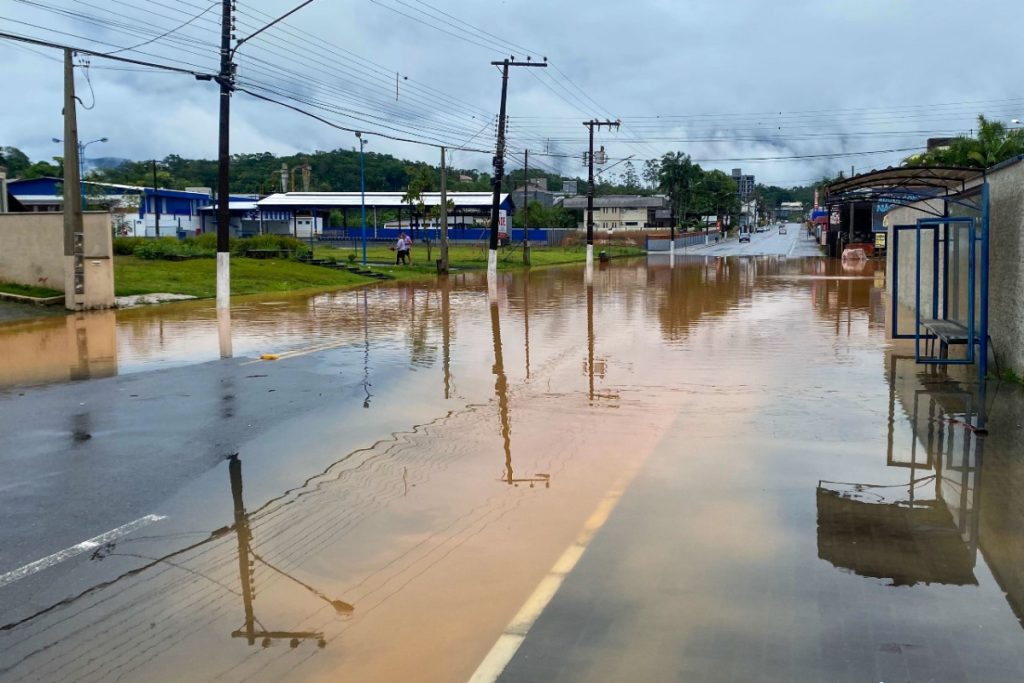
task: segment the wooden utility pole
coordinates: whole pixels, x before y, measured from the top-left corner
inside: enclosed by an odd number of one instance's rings
[[[441,151],[440,180],[440,220],[441,228],[440,263],[438,269],[440,273],[447,273],[449,268],[448,220],[447,203],[446,174],[446,148],[442,146]]]
[[[502,84],[498,124],[496,151],[493,161],[494,168],[490,233],[488,265],[488,278],[496,277],[498,238],[499,210],[502,178],[504,174],[505,128],[508,75],[510,66],[535,67],[547,67],[546,58],[544,62],[522,61],[518,62],[513,58],[490,62],[492,66],[502,66]]]
[[[71,49],[64,49],[64,130],[63,209],[65,277],[65,307],[72,310],[77,308],[76,297],[85,294],[84,271],[84,233],[82,211],[82,200],[79,158],[80,150],[79,145],[74,77],[73,56]]]
[[[590,120],[582,123],[589,131],[588,171],[587,210],[587,230],[586,263],[588,269],[592,268],[593,262],[593,229],[594,225],[593,216],[594,194],[594,128],[611,127],[618,129],[620,121],[608,121]]]

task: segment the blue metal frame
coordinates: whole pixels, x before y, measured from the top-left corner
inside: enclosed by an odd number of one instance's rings
[[[892,261],[892,275],[893,289],[891,299],[892,338],[907,340],[915,339],[916,335],[911,333],[903,334],[899,332],[899,317],[898,313],[899,301],[899,290],[900,232],[919,229],[917,225],[895,225],[893,229],[893,244],[886,247],[892,249],[893,256]],[[923,335],[923,339],[934,339],[934,335]],[[920,279],[919,267],[916,279]]]
[[[975,219],[970,217],[945,217],[929,219],[918,219],[916,227],[916,252],[917,274],[915,285],[915,361],[920,364],[945,365],[969,365],[975,362],[974,347],[978,340],[975,331],[975,319],[977,240],[977,227]],[[921,235],[923,230],[935,230],[935,239],[932,249],[932,318],[937,320],[939,309],[939,228],[943,228],[948,243],[950,226],[963,225],[969,232],[967,324],[967,347],[964,359],[937,358],[921,354],[920,342],[922,338],[935,339],[934,335],[921,335]],[[987,243],[987,201],[983,201],[982,239]],[[983,295],[987,307],[987,258],[983,270]],[[948,280],[949,264],[947,259],[942,261],[942,272],[944,285]],[[947,311],[948,286],[943,286],[943,311]],[[985,323],[981,328],[987,340],[987,310],[985,310]],[[983,200],[987,200],[987,183],[983,188]]]

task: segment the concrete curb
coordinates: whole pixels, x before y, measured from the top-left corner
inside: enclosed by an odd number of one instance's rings
[[[63,294],[51,297],[34,297],[23,295],[19,295],[0,291],[0,300],[6,300],[21,303],[28,303],[40,306],[50,306],[64,303],[65,297]]]

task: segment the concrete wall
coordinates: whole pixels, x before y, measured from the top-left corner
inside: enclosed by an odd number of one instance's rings
[[[47,287],[66,293],[66,307],[75,310],[82,310],[113,307],[114,303],[114,291],[111,220],[108,212],[85,212],[83,216],[84,244],[85,294],[67,296],[68,291],[73,292],[74,272],[73,257],[64,256],[63,213],[24,213],[0,215],[0,279],[21,284]]]
[[[990,266],[989,325],[994,347],[1001,365],[1013,368],[1018,375],[1024,376],[1024,303],[1024,163],[1018,163],[990,174]]]
[[[63,215],[59,213],[20,213],[0,215],[0,279],[19,284],[48,287],[60,291],[64,291]]]
[[[990,191],[989,326],[993,350],[1001,367],[1013,369],[1018,375],[1024,375],[1024,327],[1024,162],[1017,162],[992,171],[988,175]],[[914,311],[915,254],[913,232],[904,232],[900,247],[899,304]],[[893,273],[893,225],[914,225],[919,217],[932,217],[919,210],[905,207],[892,210],[886,217],[889,230],[888,273]],[[930,258],[926,258],[922,264],[922,309],[930,307],[932,268]],[[922,242],[922,253],[929,255],[933,237],[925,233]],[[961,315],[966,315],[966,301],[960,300]],[[950,205],[952,215],[962,210]],[[931,202],[941,211],[942,202]],[[887,289],[892,294],[891,280]],[[901,332],[913,331],[901,328]],[[950,287],[955,290],[955,282]]]

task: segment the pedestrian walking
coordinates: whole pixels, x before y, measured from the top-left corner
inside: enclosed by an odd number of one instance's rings
[[[396,257],[396,265],[407,263],[408,257],[408,248],[405,234],[404,232],[399,234],[395,245]]]
[[[411,253],[412,241],[410,235],[405,235],[404,239],[405,247],[405,257],[407,263],[411,263]]]

